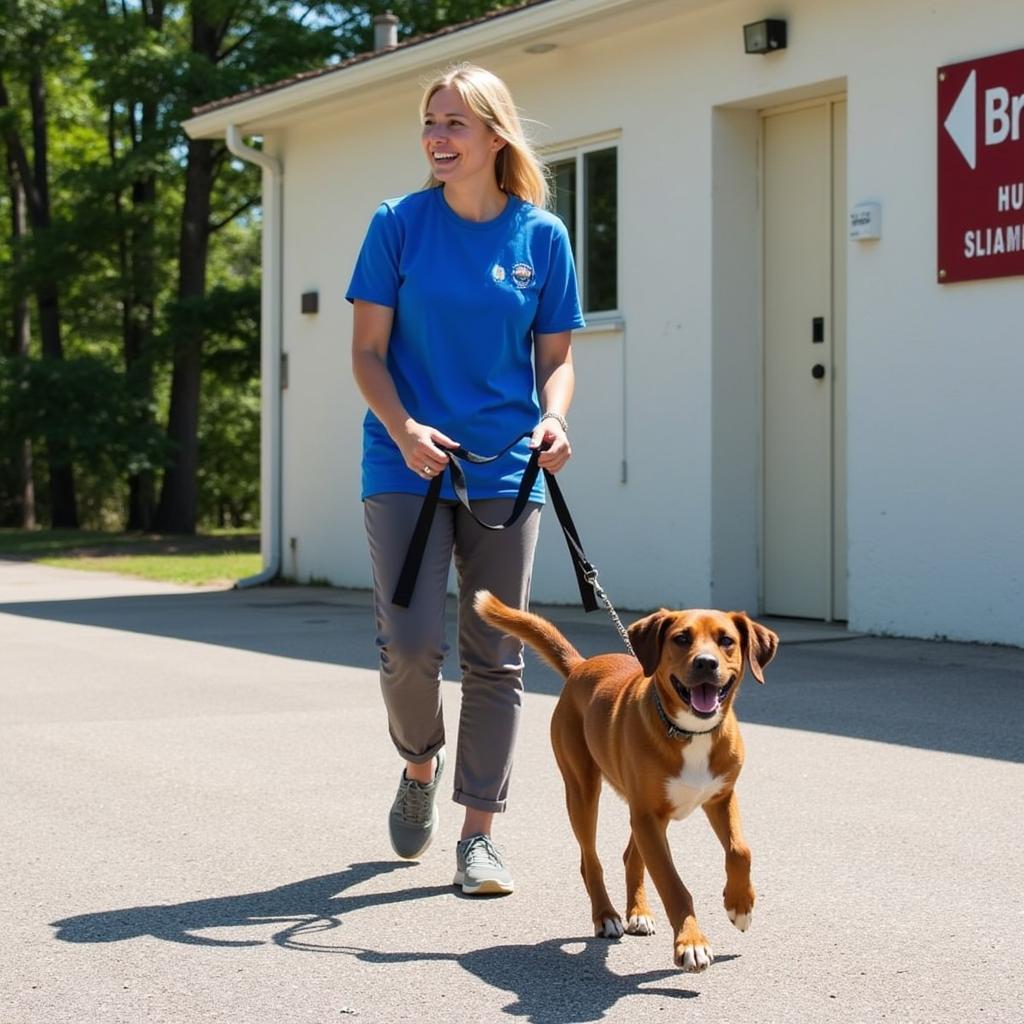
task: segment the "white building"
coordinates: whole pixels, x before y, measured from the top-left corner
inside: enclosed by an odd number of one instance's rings
[[[541,0],[431,38],[202,109],[185,125],[192,136],[241,138],[260,135],[270,160],[264,174],[264,556],[287,576],[364,588],[370,581],[358,491],[362,401],[350,377],[350,311],[343,294],[370,215],[381,199],[417,189],[425,177],[416,109],[424,82],[455,60],[481,63],[506,79],[554,170],[573,227],[589,326],[574,337],[578,393],[569,419],[576,456],[560,478],[589,554],[618,607],[737,606],[755,613],[847,620],[854,630],[1024,645],[1024,266],[1011,254],[1024,220],[1024,27],[1019,0],[783,0]],[[954,283],[952,269],[940,280],[938,191],[938,152],[955,146],[955,205],[995,168],[1001,205],[980,185],[972,201],[996,212],[953,240],[974,273],[1018,274]],[[553,513],[547,515],[537,561],[533,600],[573,603],[579,596]],[[767,18],[785,20],[788,45],[767,55],[745,54],[743,26]],[[939,76],[943,67],[1007,52],[994,72],[985,64]],[[866,216],[881,237],[853,240]],[[318,295],[318,312],[302,313],[302,295]]]

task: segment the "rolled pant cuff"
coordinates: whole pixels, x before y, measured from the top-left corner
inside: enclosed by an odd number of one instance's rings
[[[392,737],[396,749],[401,757],[408,762],[415,764],[424,764],[429,762],[435,758],[438,752],[445,744],[443,739],[421,754],[412,754],[402,748]]]
[[[460,790],[456,790],[453,795],[453,801],[464,806],[474,809],[486,812],[501,813],[506,810],[507,801],[503,800],[499,801],[481,799],[467,794]]]

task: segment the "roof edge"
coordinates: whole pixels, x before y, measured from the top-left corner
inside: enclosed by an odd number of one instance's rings
[[[566,25],[629,7],[634,8],[645,6],[653,0],[555,0],[503,12],[505,16],[467,23],[465,27],[443,32],[349,65],[342,65],[318,75],[225,104],[187,119],[181,124],[191,139],[223,138],[229,125],[237,125],[250,134],[260,131],[260,124],[292,110],[319,104],[354,90],[373,86],[388,79],[417,72],[462,57],[468,48],[482,44],[497,45],[536,33],[558,30]]]

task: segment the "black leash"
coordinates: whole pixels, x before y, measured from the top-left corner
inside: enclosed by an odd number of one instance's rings
[[[598,582],[598,571],[586,557],[563,495],[554,475],[544,469],[544,476],[550,497],[564,534],[578,585],[583,606],[588,613],[597,609],[597,598],[604,604],[630,655],[636,657],[627,632],[607,595]],[[514,524],[528,504],[530,493],[540,471],[539,460],[542,449],[534,449],[527,464],[510,516],[503,524],[490,524],[481,520],[471,508],[462,460],[475,464],[491,463],[506,454],[532,432],[525,432],[495,455],[482,457],[460,446],[445,450],[449,457],[448,470],[457,499],[479,525],[490,530],[502,530]],[[439,500],[444,472],[432,478],[424,498],[392,600],[394,604],[407,608],[411,601],[429,534]],[[687,731],[674,723],[666,713],[655,686],[653,690],[656,709],[670,739],[686,740],[716,731],[721,723],[705,731]]]
[[[630,655],[636,657],[627,632],[607,595],[598,582],[598,571],[586,557],[575,526],[560,488],[554,475],[545,470],[544,476],[550,497],[564,534],[578,585],[583,606],[588,613],[598,608],[597,598],[604,604]],[[514,525],[528,503],[531,490],[540,470],[539,459],[542,449],[534,449],[527,464],[510,516],[503,524],[489,524],[479,518],[470,505],[464,470],[459,460],[477,464],[488,464],[505,455],[532,432],[525,432],[495,455],[483,456],[470,452],[462,446],[445,450],[449,457],[447,467],[457,499],[479,525],[490,530],[501,530]],[[411,602],[427,541],[440,496],[444,472],[431,479],[412,534],[398,582],[392,599],[394,604],[407,608]],[[721,723],[708,730],[694,731],[682,729],[669,718],[654,686],[654,700],[658,714],[670,738],[684,740],[714,732]]]
[[[504,455],[533,432],[525,432],[493,456],[480,456],[460,446],[445,450],[449,458],[447,467],[457,499],[479,525],[490,530],[502,530],[514,524],[529,502],[530,493],[540,470],[539,461],[541,449],[534,449],[527,464],[511,513],[503,524],[489,524],[480,519],[471,508],[464,472],[460,459],[475,464],[491,463]],[[603,599],[614,618],[614,610],[597,581],[597,571],[585,556],[576,528],[554,475],[544,469],[544,478],[567,544],[584,609],[588,612],[598,609],[597,597]],[[392,600],[397,606],[408,607],[411,601],[430,530],[439,499],[444,475],[442,471],[431,480],[412,534],[401,573]],[[620,633],[629,641],[619,622]]]

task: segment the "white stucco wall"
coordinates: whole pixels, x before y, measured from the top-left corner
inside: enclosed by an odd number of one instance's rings
[[[1024,369],[1024,277],[940,286],[936,284],[935,70],[939,65],[1014,48],[1024,42],[1019,6],[1007,2],[963,6],[949,3],[932,13],[924,3],[903,14],[900,35],[908,44],[886,47],[892,72],[881,78],[865,74],[850,84],[850,199],[881,199],[885,208],[883,241],[849,248],[849,389],[852,396],[849,426],[850,619],[870,631],[1024,644],[1024,549],[1022,543],[1024,476],[1020,451],[1024,420],[1019,387]],[[909,45],[925,18],[935,25],[936,40]],[[1016,23],[1019,33],[1008,40],[1007,29]]]
[[[1021,537],[1024,478],[1021,467],[1024,277],[941,287],[935,283],[935,70],[939,65],[1024,45],[1018,0],[805,3],[727,3],[693,15],[668,16],[577,45],[568,32],[552,54],[466,53],[505,77],[526,114],[543,121],[538,140],[551,146],[610,132],[619,133],[621,303],[624,330],[580,335],[574,347],[579,385],[571,419],[576,457],[561,478],[587,548],[615,602],[626,608],[715,604],[756,609],[759,585],[761,408],[760,263],[756,110],[807,95],[848,92],[848,200],[883,203],[883,240],[848,247],[848,497],[850,625],[870,631],[1024,644],[1024,559]],[[379,199],[418,188],[423,176],[416,113],[419,83],[395,83],[375,99],[350,99],[320,119],[296,124],[273,139],[285,163],[284,330],[290,378],[284,401],[284,573],[363,587],[369,580],[358,494],[361,402],[349,371],[350,310],[342,295],[369,216]],[[553,515],[546,517],[533,587],[535,600],[576,601],[573,577]],[[789,49],[768,59],[742,54],[741,25],[768,15],[788,18]],[[298,297],[306,290],[320,291],[320,314],[302,317]]]

